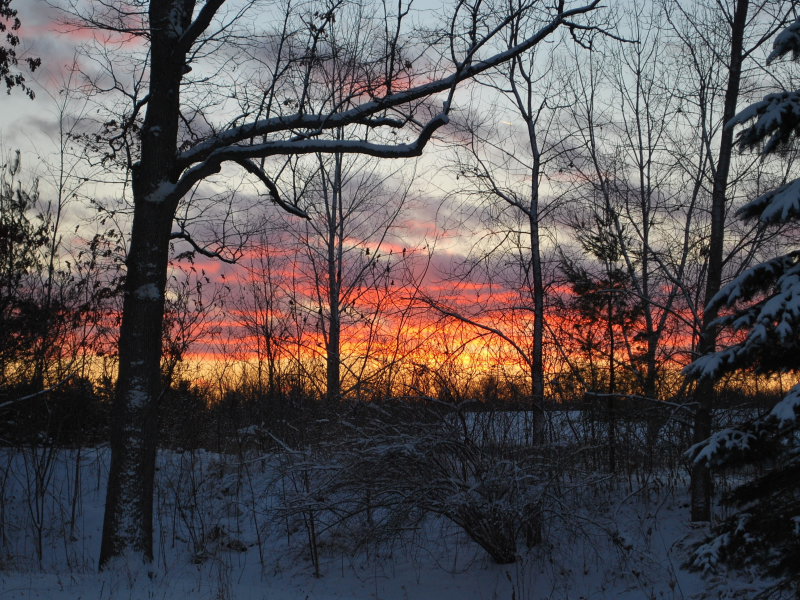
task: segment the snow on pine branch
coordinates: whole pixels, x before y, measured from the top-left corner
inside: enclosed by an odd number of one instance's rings
[[[789,222],[800,218],[800,179],[796,179],[762,195],[740,208],[736,214],[745,220],[758,217],[763,223],[772,224]]]
[[[687,456],[696,463],[705,463],[709,466],[718,466],[727,462],[734,456],[741,456],[757,452],[759,447],[768,436],[782,435],[796,428],[798,415],[800,411],[800,383],[791,388],[785,397],[775,405],[768,415],[743,424],[736,428],[727,428],[716,433],[706,440],[691,447],[687,452]]]
[[[769,418],[777,422],[779,427],[789,427],[797,425],[798,412],[800,412],[800,384],[797,384],[789,391],[785,398],[776,404],[770,413]]]
[[[751,149],[763,144],[760,152],[765,155],[772,153],[781,146],[789,143],[793,137],[800,137],[800,90],[769,93],[761,101],[749,105],[733,117],[724,127],[731,129],[737,125],[746,123],[755,119],[755,123],[739,132],[737,139],[740,149]],[[793,61],[800,59],[800,17],[777,35],[773,44],[773,50],[767,58],[767,64],[791,52]],[[765,197],[761,197],[749,206],[756,204]],[[783,186],[776,191],[785,190],[787,186]]]
[[[737,359],[743,358],[744,350],[741,344],[702,356],[682,369],[682,374],[687,377],[692,379],[715,378],[725,371],[729,369],[738,362]]]
[[[787,275],[797,274],[799,264],[800,251],[795,251],[788,254],[771,259],[747,269],[720,290],[712,299],[709,304],[708,309],[718,309],[724,306],[732,307],[738,302],[751,300],[754,295],[767,289],[775,281]]]
[[[740,112],[725,125],[728,129],[755,119],[756,123],[740,131],[737,140],[741,149],[753,148],[763,143],[765,139],[769,138],[761,149],[761,154],[768,154],[773,152],[782,145],[788,143],[792,137],[797,137],[800,132],[800,91],[788,91],[766,95],[762,101],[752,104]]]
[[[712,537],[705,543],[698,546],[694,552],[694,559],[691,564],[691,568],[702,571],[705,574],[715,573],[724,556],[730,552],[730,547],[735,543],[735,534],[744,531],[750,516],[748,513],[743,513],[734,517],[738,522],[735,531],[728,531]]]
[[[715,433],[709,438],[691,447],[687,453],[694,463],[706,463],[711,467],[722,463],[725,456],[734,452],[745,453],[753,450],[762,432],[766,433],[763,420],[756,420],[743,429],[727,428]]]
[[[767,64],[769,64],[774,60],[781,57],[790,52],[792,53],[792,60],[798,60],[800,57],[800,17],[775,37],[773,45],[773,50],[767,58]]]
[[[766,474],[747,475],[749,481],[739,485],[723,501],[736,506],[737,512],[716,526],[706,541],[693,547],[694,560],[686,565],[692,569],[713,572],[718,564],[740,568],[750,567],[779,581],[773,589],[795,587],[800,581],[796,576],[798,560],[797,534],[787,527],[786,517],[797,515],[796,485],[800,471],[797,418],[800,407],[800,384],[796,384],[768,413],[717,432],[689,449],[687,455],[695,464],[710,468],[734,464],[758,464],[768,467]],[[717,293],[705,309],[713,311],[726,305],[735,309],[731,313],[715,320],[712,325],[734,331],[747,330],[744,339],[720,351],[703,356],[684,369],[684,373],[693,378],[718,378],[722,372],[745,368],[766,372],[796,371],[800,365],[800,250],[759,264],[747,270]],[[800,137],[800,90],[768,94],[763,100],[744,109],[725,125],[729,129],[746,122],[752,123],[740,132],[737,140],[741,150],[761,147],[762,156],[771,153]],[[800,180],[794,180],[764,194],[742,207],[736,214],[745,219],[759,218],[766,225],[800,220]],[[800,22],[799,18],[776,37],[768,62],[791,52],[796,61],[800,56]]]
[[[723,372],[755,362],[763,354],[767,354],[777,345],[785,345],[797,337],[798,326],[800,322],[800,264],[797,251],[790,254],[767,261],[747,270],[721,290],[712,300],[709,306],[717,309],[724,305],[731,306],[739,302],[750,300],[757,294],[771,289],[771,293],[765,298],[732,314],[721,317],[713,323],[717,326],[726,326],[735,330],[750,329],[744,340],[725,349],[700,357],[684,369],[684,375],[694,378],[716,378]],[[762,364],[762,368],[781,368],[780,364],[768,365]]]

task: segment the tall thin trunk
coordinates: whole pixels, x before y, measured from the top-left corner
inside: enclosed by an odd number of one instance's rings
[[[275,350],[272,337],[271,325],[268,323],[265,339],[265,350],[267,358],[267,393],[270,398],[274,396],[276,389],[276,364]],[[271,319],[268,315],[267,320]]]
[[[652,216],[651,206],[652,190],[650,185],[649,158],[645,160],[644,151],[645,145],[639,115],[639,94],[637,94],[637,128],[639,152],[639,181],[640,209],[642,220],[641,276],[641,291],[644,301],[642,306],[645,320],[647,348],[645,358],[645,367],[646,371],[643,389],[644,395],[649,398],[655,398],[656,394],[655,386],[657,369],[656,356],[660,334],[655,325],[650,301],[650,261],[649,257],[650,239],[650,231]],[[641,73],[637,73],[637,87],[641,88]],[[648,139],[648,148],[653,147]]]
[[[530,283],[533,289],[534,321],[532,352],[530,359],[531,381],[531,392],[533,408],[533,440],[536,445],[544,442],[545,428],[543,358],[544,306],[544,289],[542,273],[539,222],[539,211],[541,164],[541,155],[536,127],[536,120],[532,104],[533,91],[533,80],[523,67],[521,61],[514,61],[525,82],[525,95],[521,95],[512,71],[510,81],[519,112],[526,124],[532,160],[530,172],[531,195],[527,211],[530,241]]]
[[[342,189],[342,156],[337,154],[334,158],[334,180],[330,189],[331,202],[328,208],[328,250],[327,262],[329,318],[328,329],[328,337],[326,351],[326,363],[327,395],[329,401],[339,400],[341,393],[341,363],[340,344],[341,334],[340,303],[342,258],[340,246],[343,240]]]
[[[609,469],[610,473],[615,473],[616,469],[616,429],[615,400],[614,396],[615,392],[615,374],[614,359],[615,345],[613,323],[613,293],[608,293],[608,323],[609,345],[609,393],[607,405],[608,409],[608,423],[609,431],[608,435],[609,445]]]
[[[709,250],[708,273],[703,303],[706,307],[720,289],[722,279],[727,186],[733,147],[733,129],[722,128],[717,166],[712,190],[711,227]],[[729,122],[735,115],[737,101],[739,96],[743,53],[744,34],[749,6],[749,0],[737,0],[732,26],[729,76],[723,111],[723,123]],[[712,480],[708,468],[700,464],[694,464],[691,473],[691,521],[710,521],[711,515]],[[701,379],[696,386],[695,397],[698,406],[695,416],[693,442],[698,443],[711,436],[711,415],[714,405],[714,385],[712,379]],[[717,310],[704,310],[698,350],[698,355],[702,356],[714,351],[716,346],[717,330],[711,324],[717,316]]]
[[[532,397],[534,405],[534,414],[533,431],[534,443],[539,444],[544,442],[545,427],[544,400],[543,351],[544,313],[544,290],[542,274],[540,248],[538,198],[538,153],[536,153],[534,172],[532,176],[533,180],[533,191],[529,215],[529,219],[531,250],[531,265],[533,289],[534,314],[533,346],[531,359]]]
[[[329,400],[335,400],[339,398],[341,394],[340,363],[341,358],[340,353],[340,344],[341,322],[339,316],[339,300],[338,293],[331,292],[329,299],[330,305],[330,311],[328,338],[326,362],[327,395]]]

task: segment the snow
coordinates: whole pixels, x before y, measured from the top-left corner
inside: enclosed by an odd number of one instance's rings
[[[165,201],[170,195],[174,193],[177,187],[176,185],[167,181],[161,181],[155,190],[146,196],[145,201],[153,203],[160,203]]]
[[[686,454],[696,463],[703,463],[713,466],[722,464],[730,453],[745,453],[754,448],[754,444],[761,438],[768,435],[784,432],[795,425],[800,407],[800,383],[791,388],[785,397],[775,405],[767,415],[742,415],[734,420],[736,425],[724,428],[712,434],[710,438],[691,447]]]
[[[261,454],[254,458],[203,451],[158,453],[155,504],[155,562],[146,566],[131,557],[120,559],[102,573],[96,573],[109,454],[107,448],[58,451],[50,456],[52,477],[40,504],[45,531],[41,562],[37,553],[29,502],[37,500],[32,472],[24,468],[33,456],[48,460],[40,449],[0,449],[0,464],[9,476],[1,489],[4,540],[0,565],[0,598],[40,597],[54,600],[176,598],[208,599],[337,600],[348,598],[459,600],[510,599],[612,599],[728,597],[745,590],[758,591],[763,583],[729,572],[710,580],[680,569],[688,557],[688,549],[706,530],[689,527],[687,477],[667,470],[636,478],[600,476],[598,485],[582,488],[575,479],[564,481],[566,488],[544,516],[543,544],[529,550],[521,542],[517,564],[497,565],[454,523],[443,517],[427,517],[411,528],[401,528],[386,538],[353,547],[351,537],[359,532],[331,526],[323,509],[316,512],[320,561],[318,578],[309,558],[309,537],[299,512],[283,511],[282,487],[303,483],[292,479],[284,454]],[[590,434],[582,414],[564,412],[550,423],[572,423],[563,431]],[[288,499],[308,498],[301,512],[325,501],[310,494],[298,494]],[[329,472],[320,458],[301,454],[322,476]],[[520,422],[503,413],[494,416],[499,421]],[[395,448],[407,452],[415,450],[413,445]],[[472,414],[473,423],[488,417]]]
[[[156,285],[151,283],[141,286],[134,291],[134,297],[140,300],[158,300],[160,297],[159,291]]]
[[[796,123],[800,118],[800,91],[788,91],[769,94],[765,96],[763,100],[750,105],[737,114],[725,126],[729,128],[756,118],[756,122],[740,134],[740,140],[746,140],[745,144],[749,146],[761,142],[765,137],[770,136],[760,151],[764,154],[775,152],[786,136],[784,123]]]
[[[752,298],[754,294],[762,290],[766,284],[774,282],[784,275],[797,276],[798,269],[797,253],[792,253],[771,259],[747,269],[720,290],[710,301],[709,306],[720,308],[724,306],[733,306],[738,302],[746,301]]]
[[[786,426],[795,423],[797,419],[798,412],[800,412],[800,383],[791,388],[786,397],[775,405],[771,411],[770,416],[777,420],[780,426]]]
[[[262,429],[255,425],[251,425],[246,428],[238,429],[237,433],[240,438],[244,438],[250,436],[257,436],[262,434]]]
[[[144,390],[133,388],[128,391],[127,397],[130,408],[135,410],[147,406],[149,399],[149,394]]]
[[[750,431],[741,431],[734,428],[727,428],[713,434],[709,439],[694,446],[686,453],[694,457],[694,462],[714,464],[723,452],[739,451],[743,452],[749,450],[753,443],[757,441],[757,437]]]
[[[683,369],[683,373],[696,378],[707,377],[716,378],[724,371],[733,368],[745,368],[761,350],[779,341],[785,341],[794,336],[800,321],[800,267],[797,251],[767,261],[748,269],[724,287],[712,299],[709,306],[720,308],[751,300],[759,293],[765,293],[765,298],[755,300],[751,305],[714,320],[717,326],[733,327],[734,331],[750,328],[744,341],[714,353],[702,356]]]
[[[736,214],[746,219],[758,216],[763,223],[782,223],[800,217],[800,179],[796,179],[762,195],[745,205]]]
[[[773,45],[773,50],[766,59],[768,64],[790,52],[793,54],[793,58],[797,59],[800,52],[800,19],[798,19],[783,30],[776,36]]]
[[[718,566],[721,551],[730,543],[731,539],[730,533],[726,533],[712,539],[711,541],[702,545],[698,549],[697,556],[692,564],[696,567],[702,569],[704,573],[714,572]]]
[[[173,0],[172,6],[169,13],[169,19],[170,27],[168,31],[173,34],[176,39],[182,35],[183,29],[181,24],[183,20],[185,12],[184,9],[184,3],[179,0]]]
[[[733,362],[737,357],[737,351],[741,350],[741,346],[737,345],[717,352],[708,354],[699,358],[683,369],[682,374],[699,378],[716,378],[725,369],[728,364]]]

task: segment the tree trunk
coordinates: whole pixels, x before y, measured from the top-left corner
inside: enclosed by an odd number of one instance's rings
[[[608,322],[609,344],[609,393],[607,405],[608,409],[608,423],[609,461],[609,473],[616,473],[616,429],[615,400],[614,396],[615,392],[614,343],[613,316],[613,293],[608,293]]]
[[[276,391],[276,361],[275,350],[272,337],[273,333],[271,329],[272,325],[268,324],[269,329],[265,337],[267,361],[267,394],[271,400],[274,396]],[[271,320],[271,316],[267,316],[267,321]]]
[[[733,146],[733,129],[722,128],[716,175],[713,182],[708,272],[704,300],[705,307],[720,289],[722,279],[727,185]],[[749,0],[737,0],[732,29],[729,76],[723,112],[723,123],[729,122],[735,115],[739,93],[743,55],[744,32],[747,22]],[[712,483],[708,468],[700,464],[694,464],[691,473],[691,521],[709,521],[711,517],[711,505]],[[700,407],[696,410],[693,441],[697,443],[711,436],[711,414],[714,404],[714,385],[711,379],[706,378],[698,382],[694,396]],[[716,310],[704,310],[698,347],[698,355],[703,356],[715,350],[717,333],[716,328],[710,325],[718,315]]]
[[[532,394],[534,409],[533,436],[535,444],[540,444],[544,442],[545,428],[544,399],[543,348],[544,292],[542,275],[539,236],[538,209],[538,189],[534,193],[535,198],[531,203],[531,210],[529,214],[531,245],[531,262],[533,289],[534,311],[533,349],[531,358]]]
[[[161,391],[160,365],[164,303],[170,227],[172,218],[169,208],[145,202],[135,204],[133,233],[129,257],[119,347],[119,372],[116,393],[112,410],[111,455],[100,560],[100,567],[129,548],[142,555],[148,561],[152,561],[152,523],[154,472],[157,444],[157,399]]]
[[[330,201],[327,205],[328,230],[327,251],[329,321],[326,354],[326,361],[327,397],[329,401],[335,401],[339,399],[341,394],[341,380],[340,376],[341,362],[340,348],[341,326],[340,304],[342,261],[342,251],[344,219],[342,212],[342,155],[336,154],[334,158],[334,176],[331,188],[329,189]]]
[[[531,78],[525,75],[520,65],[520,71],[525,77],[527,90],[526,103],[518,92],[513,76],[511,82],[514,90],[518,108],[526,123],[533,162],[531,166],[531,197],[527,212],[531,247],[530,264],[534,306],[534,319],[533,344],[531,360],[531,388],[533,408],[533,438],[535,444],[543,444],[545,434],[543,355],[544,307],[544,288],[542,274],[539,221],[539,182],[541,174],[541,157],[533,112],[530,103],[533,93]]]
[[[338,305],[335,313],[332,305],[329,323],[329,329],[326,362],[327,396],[330,401],[338,400],[341,394],[340,363],[340,321],[338,313]]]
[[[179,93],[185,56],[176,56],[173,52],[178,32],[188,28],[194,7],[193,0],[150,2],[149,14],[151,31],[150,88],[141,144],[141,160],[133,165],[132,178],[134,212],[124,291],[123,312],[119,344],[119,372],[112,412],[111,435],[111,457],[99,564],[102,569],[110,560],[131,550],[146,562],[153,561],[152,528],[155,463],[157,448],[157,406],[162,387],[160,366],[165,292],[171,227],[178,201],[165,202],[161,192],[164,185],[175,182],[178,174],[173,172],[176,151],[179,117]]]

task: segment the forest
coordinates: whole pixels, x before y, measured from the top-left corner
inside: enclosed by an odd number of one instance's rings
[[[0,597],[92,598],[325,599],[800,599],[800,229],[800,3],[793,0],[332,0],[0,0],[0,256]]]

